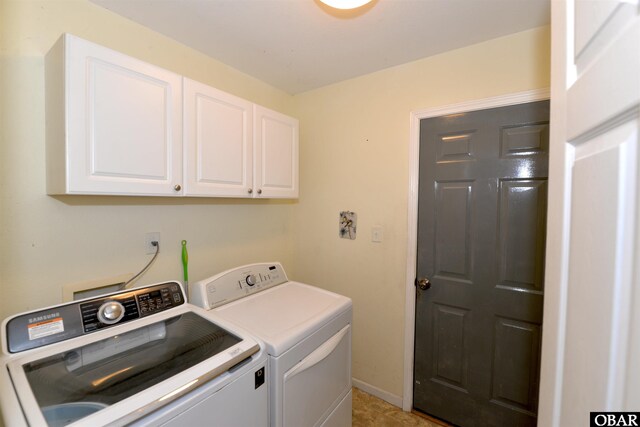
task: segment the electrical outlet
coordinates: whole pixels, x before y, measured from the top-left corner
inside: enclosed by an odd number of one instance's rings
[[[145,245],[146,253],[149,254],[155,254],[157,250],[156,246],[152,245],[153,240],[154,241],[158,242],[159,245],[160,243],[160,232],[150,232],[145,234]]]

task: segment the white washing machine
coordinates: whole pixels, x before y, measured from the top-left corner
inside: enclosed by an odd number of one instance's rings
[[[288,280],[282,266],[278,263],[258,263],[233,269],[193,284],[190,293],[192,302],[215,312],[221,317],[247,330],[265,343],[269,357],[271,404],[271,427],[338,426],[350,426],[352,414],[351,373],[351,337],[352,303],[349,298],[308,285]]]
[[[260,341],[211,312],[186,303],[181,285],[175,281],[72,302],[10,317],[2,323],[2,356],[0,367],[0,402],[5,426],[91,426],[152,425],[183,426],[187,425],[268,426],[269,420],[267,356]]]

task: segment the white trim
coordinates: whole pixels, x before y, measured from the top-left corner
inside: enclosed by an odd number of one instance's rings
[[[403,400],[401,396],[398,396],[391,393],[385,391],[363,381],[352,378],[352,382],[353,386],[365,392],[383,400],[397,407],[402,407]]]
[[[415,291],[414,282],[416,270],[418,202],[419,162],[419,150],[420,120],[427,118],[451,114],[519,104],[550,99],[549,89],[539,89],[449,105],[418,110],[410,113],[409,169],[408,220],[408,236],[405,296],[404,367],[402,409],[406,411],[411,411],[413,402],[413,376],[415,320]]]

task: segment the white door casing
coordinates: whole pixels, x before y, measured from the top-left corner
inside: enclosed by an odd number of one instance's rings
[[[640,330],[639,253],[638,182],[640,111],[640,18],[637,0],[618,1],[569,0],[552,2],[552,47],[551,138],[545,304],[540,395],[539,426],[588,426],[590,411],[637,411],[640,406]]]

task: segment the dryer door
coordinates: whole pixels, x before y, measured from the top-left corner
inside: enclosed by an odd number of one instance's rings
[[[351,388],[351,326],[347,325],[301,361],[290,369],[284,374],[283,401],[283,423],[285,427],[318,425],[323,422],[342,400]],[[349,413],[348,423],[352,420]]]

